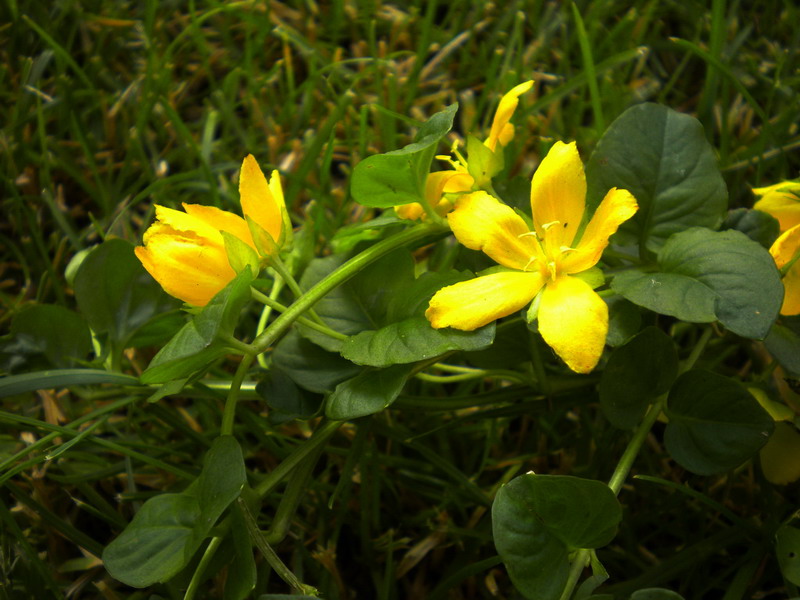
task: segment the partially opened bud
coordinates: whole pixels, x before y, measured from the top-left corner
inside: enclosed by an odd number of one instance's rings
[[[253,156],[247,155],[242,164],[239,183],[240,201],[244,216],[251,225],[251,229],[258,253],[264,256],[272,255],[280,248],[289,243],[292,229],[286,208],[278,171],[273,171],[269,182]],[[265,232],[274,243],[266,242]]]
[[[225,287],[236,275],[230,263],[223,236],[223,231],[241,240],[252,248],[254,245],[245,221],[237,215],[212,207],[198,205],[184,204],[184,212],[156,205],[156,222],[145,232],[143,240],[144,245],[135,249],[136,255],[146,269],[167,293],[193,306],[205,306],[215,294]]]

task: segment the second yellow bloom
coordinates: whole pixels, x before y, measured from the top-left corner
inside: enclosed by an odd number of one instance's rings
[[[441,289],[432,297],[426,315],[434,328],[449,327],[469,331],[522,309],[541,292],[538,314],[539,330],[544,339],[574,372],[587,373],[595,367],[602,353],[608,329],[608,307],[587,282],[574,276],[593,267],[599,260],[611,236],[621,223],[633,216],[639,207],[629,191],[612,188],[602,201],[577,244],[575,239],[585,212],[586,180],[576,145],[557,142],[542,162],[532,179],[531,200],[534,231],[509,207],[481,190],[462,197],[448,218],[453,233],[460,242],[469,248],[482,251],[507,269]]]

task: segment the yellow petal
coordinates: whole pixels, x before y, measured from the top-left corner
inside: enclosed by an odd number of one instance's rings
[[[447,215],[448,221],[455,236],[463,244],[472,250],[481,250],[501,265],[520,270],[526,270],[531,264],[531,258],[541,253],[538,242],[529,235],[530,231],[524,220],[508,206],[500,202],[484,191],[478,191],[463,196],[457,201],[455,210]]]
[[[474,183],[473,177],[466,171],[457,170],[455,171],[448,171],[449,176],[446,181],[443,189],[444,193],[450,193],[467,192],[471,190]]]
[[[559,141],[550,150],[537,169],[533,177],[531,191],[531,205],[534,224],[537,233],[541,239],[545,239],[545,229],[553,229],[547,236],[548,244],[557,248],[571,246],[577,230],[581,223],[585,208],[586,184],[583,166],[575,143],[565,144]]]
[[[762,197],[771,193],[778,191],[785,191],[792,192],[796,194],[800,194],[800,181],[787,180],[771,185],[752,189],[753,193],[758,197]]]
[[[782,269],[791,262],[794,261],[790,268],[783,276],[782,280],[785,290],[784,300],[780,311],[784,316],[800,314],[800,258],[796,258],[800,252],[800,224],[782,233],[769,250],[778,268]]]
[[[136,248],[135,253],[146,269],[167,293],[194,306],[205,306],[214,295],[229,283],[235,274],[229,263],[224,247],[191,237],[187,237],[174,230],[157,224],[150,228],[155,228],[154,232],[147,236],[146,246]]]
[[[276,170],[272,175],[272,181],[269,185],[255,158],[251,155],[246,155],[241,168],[239,185],[240,201],[244,215],[248,216],[272,236],[276,243],[280,242],[284,219],[283,214],[284,209],[283,195],[278,176]]]
[[[542,295],[538,314],[539,330],[546,343],[561,357],[572,370],[579,373],[588,373],[595,367],[602,354],[608,330],[608,311],[606,303],[583,281],[574,277],[564,276],[548,283]]]
[[[252,237],[246,222],[243,218],[235,214],[215,207],[183,203],[183,207],[186,213],[201,220],[207,224],[221,231],[225,231],[235,236],[255,249]]]
[[[784,300],[781,308],[780,313],[787,316],[796,315],[800,314],[800,260],[794,264],[784,276],[782,281],[784,285],[785,291]]]
[[[508,124],[519,103],[519,96],[531,89],[533,85],[533,81],[528,81],[516,86],[502,97],[494,116],[489,137],[484,143],[487,147],[493,151],[495,150],[498,142],[503,146],[507,144],[513,136],[513,125],[510,130],[506,127]]]
[[[765,478],[773,484],[784,485],[800,479],[800,434],[794,425],[784,422],[777,422],[774,432],[760,452],[760,461]]]
[[[795,417],[794,411],[788,406],[770,399],[766,392],[761,389],[749,386],[748,390],[757,400],[763,409],[766,410],[775,421],[793,421]]]
[[[415,202],[402,205],[393,206],[399,218],[403,219],[416,220],[423,218],[425,214],[424,210],[421,204]]]
[[[800,224],[800,197],[788,191],[782,192],[772,191],[756,202],[753,208],[768,213],[779,221],[780,231],[785,231],[799,224]]]
[[[608,245],[610,236],[616,232],[620,224],[632,217],[638,209],[637,201],[629,191],[612,188],[608,192],[589,222],[575,250],[566,254],[562,262],[562,268],[564,273],[577,273],[588,269],[595,265],[600,259],[604,250]]]
[[[539,273],[507,272],[499,272],[462,282],[440,289],[433,297],[425,314],[434,328],[452,327],[462,330],[471,331],[521,309],[535,297],[543,285],[543,279]]]
[[[468,191],[472,188],[474,179],[467,173],[455,170],[431,172],[426,178],[425,193],[425,199],[436,213],[443,216],[453,209],[453,203],[443,198],[444,194]],[[418,203],[409,203],[409,204],[393,206],[399,218],[414,220],[424,220],[426,216],[423,206]]]
[[[162,227],[166,227],[173,231],[179,232],[185,236],[207,241],[211,244],[222,245],[222,238],[219,229],[196,216],[177,210],[157,205],[155,209],[157,222],[152,225],[144,234],[144,243],[148,244],[148,237],[160,231]]]

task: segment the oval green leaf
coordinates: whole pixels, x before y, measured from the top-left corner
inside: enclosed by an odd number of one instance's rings
[[[412,365],[396,365],[385,369],[368,369],[355,377],[338,385],[334,391],[326,400],[325,414],[328,418],[336,420],[347,420],[365,416],[376,413],[391,405],[396,399],[402,390],[412,370]]]
[[[678,359],[674,344],[671,338],[656,327],[648,327],[633,338],[626,344],[614,350],[603,373],[599,387],[601,407],[608,420],[615,426],[624,429],[631,429],[638,424],[652,401],[660,395],[668,391],[677,374]]]
[[[205,367],[218,358],[226,353],[226,347],[217,339],[220,334],[232,335],[242,309],[250,298],[250,285],[255,277],[249,268],[245,268],[175,335],[156,355],[140,378],[143,383],[161,383],[188,376]]]
[[[491,345],[494,338],[495,324],[493,323],[471,332],[461,331],[449,328],[435,330],[424,316],[416,316],[388,325],[377,330],[365,331],[349,338],[345,341],[341,351],[343,357],[357,364],[378,367],[409,363],[434,357],[455,350],[471,351],[484,349]]]
[[[103,558],[106,568],[114,578],[130,586],[140,588],[169,580],[187,565],[202,542],[228,505],[239,495],[246,482],[246,474],[240,447],[233,436],[220,436],[215,440],[205,458],[201,476],[182,493],[161,495],[147,500],[122,533],[104,549]]]
[[[782,525],[776,533],[776,546],[775,550],[782,575],[789,581],[796,585],[800,585],[800,529],[787,525]]]
[[[670,315],[689,322],[710,322],[718,320],[732,332],[747,338],[762,339],[767,335],[778,314],[782,303],[783,289],[779,273],[771,256],[763,247],[739,231],[716,232],[701,228],[692,228],[671,237],[658,255],[660,271],[656,272],[634,269],[621,273],[613,279],[612,288],[631,302],[662,314]]]
[[[358,163],[354,169],[351,184],[351,193],[356,201],[366,206],[385,208],[408,203],[422,201],[426,178],[439,141],[450,131],[458,105],[453,104],[433,116],[421,126],[414,142],[397,151],[371,156]]]
[[[153,317],[176,306],[177,301],[167,295],[146,271],[135,255],[133,244],[121,239],[109,239],[93,249],[82,262],[75,277],[74,285],[75,297],[81,312],[95,332],[108,334],[112,342],[119,350],[126,347],[128,338]]]
[[[708,475],[725,472],[736,467],[751,457],[766,443],[774,428],[774,421],[745,388],[732,379],[705,370],[692,370],[681,375],[672,386],[665,411],[669,419],[664,438],[667,451],[684,468],[701,475]]]
[[[598,143],[587,164],[586,171],[590,212],[595,209],[611,187],[629,190],[635,197],[640,207],[635,216],[621,225],[615,239],[624,245],[636,245],[657,252],[670,236],[689,227],[697,226],[716,228],[722,221],[727,205],[727,190],[719,170],[713,148],[708,144],[701,123],[694,118],[660,105],[645,103],[630,107],[612,123]]]
[[[515,586],[526,598],[540,600],[555,600],[559,598],[567,579],[570,566],[568,555],[570,551],[581,548],[597,548],[608,544],[614,537],[621,518],[621,508],[613,492],[602,482],[567,476],[537,475],[530,473],[513,480],[499,490],[492,507],[493,534],[495,545]]]

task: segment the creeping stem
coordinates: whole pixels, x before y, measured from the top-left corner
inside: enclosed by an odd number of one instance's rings
[[[610,479],[608,484],[614,494],[618,495],[632,467],[633,463],[657,418],[665,407],[668,395],[666,392],[655,401],[639,425],[619,461]],[[572,564],[567,583],[559,600],[569,600],[583,570],[589,563],[592,550],[582,549],[577,552]],[[691,369],[705,348],[714,331],[711,327],[706,327],[687,360],[679,367],[679,375]]]
[[[365,267],[390,252],[400,247],[437,235],[443,235],[448,231],[444,226],[436,224],[421,224],[375,244],[346,262],[303,294],[265,330],[251,343],[256,354],[266,351],[291,325],[297,319],[323,297],[335,288],[349,279]]]
[[[221,435],[232,434],[236,404],[241,386],[245,376],[256,355],[261,354],[274,344],[285,331],[317,302],[332,290],[346,281],[368,265],[394,250],[409,244],[416,243],[430,237],[445,234],[449,229],[437,224],[421,224],[379,242],[368,248],[346,262],[300,296],[258,336],[248,348],[250,352],[245,354],[235,374],[228,393],[221,426]]]

